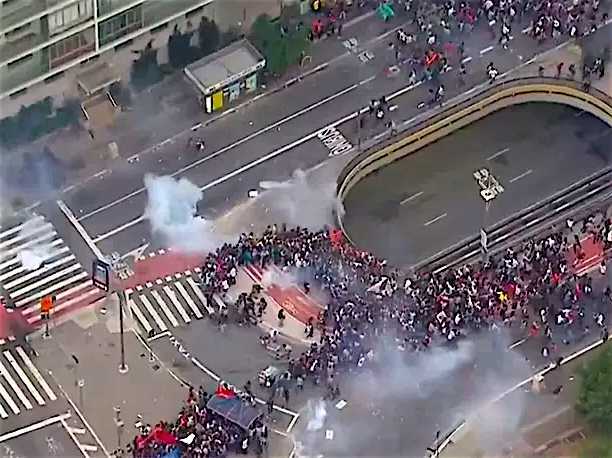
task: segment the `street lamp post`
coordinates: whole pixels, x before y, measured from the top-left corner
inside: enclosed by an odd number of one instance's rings
[[[482,168],[474,172],[473,176],[480,188],[479,194],[485,203],[484,210],[482,227],[480,233],[480,244],[483,262],[487,263],[489,254],[488,243],[488,234],[486,230],[488,222],[488,216],[491,205],[494,199],[504,192],[504,188],[494,176],[488,168]]]
[[[118,289],[117,292],[119,299],[119,316],[120,338],[120,361],[119,372],[123,374],[128,373],[128,367],[125,361],[125,355],[124,332],[124,308],[126,300],[125,295],[125,291],[122,289]]]

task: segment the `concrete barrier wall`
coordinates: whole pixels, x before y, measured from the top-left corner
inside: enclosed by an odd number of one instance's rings
[[[567,105],[590,113],[612,127],[612,97],[592,88],[588,93],[583,92],[581,83],[569,80],[536,77],[516,79],[492,85],[473,95],[451,106],[410,128],[400,140],[381,149],[365,151],[351,160],[340,173],[337,183],[337,194],[341,202],[356,184],[370,174],[397,160],[401,159],[442,138],[497,111],[516,105],[533,102],[557,103]],[[341,216],[338,221],[340,227],[345,233]]]

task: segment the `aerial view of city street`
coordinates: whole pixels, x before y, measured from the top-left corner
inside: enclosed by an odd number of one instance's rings
[[[0,458],[76,457],[201,458],[237,456],[297,458],[374,456],[432,458],[537,457],[612,458],[612,351],[608,318],[612,307],[612,111],[612,25],[609,0],[0,0]]]

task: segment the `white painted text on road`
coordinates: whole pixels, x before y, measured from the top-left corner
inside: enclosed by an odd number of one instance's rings
[[[340,133],[336,127],[327,127],[318,132],[317,136],[330,151],[330,156],[335,156],[340,155],[347,152],[352,149],[353,145]]]

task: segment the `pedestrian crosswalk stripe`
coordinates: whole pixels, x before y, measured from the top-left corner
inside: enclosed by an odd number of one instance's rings
[[[49,237],[48,234],[56,234],[51,223],[46,223],[42,225],[38,225],[34,227],[30,230],[23,234],[19,234],[17,237],[11,238],[5,241],[0,243],[0,250],[2,250],[9,246],[16,244],[16,243],[27,239],[41,232],[45,232],[45,236]]]
[[[8,383],[19,399],[26,408],[28,410],[32,410],[33,406],[29,400],[15,381],[2,362],[0,360],[0,373]]]
[[[38,391],[34,386],[23,370],[19,365],[11,353],[7,349],[3,353],[5,357],[15,372],[33,396],[38,404],[42,406],[46,404],[44,400]]]
[[[47,240],[54,238],[57,233],[54,231],[52,231],[29,241],[23,244],[2,252],[0,255],[0,260],[4,260],[10,257],[16,256],[19,252],[29,248],[43,244],[47,245]]]
[[[73,272],[78,270],[82,270],[81,264],[77,263],[50,275],[44,276],[38,281],[30,284],[18,290],[11,292],[11,296],[16,299],[31,291],[35,290],[41,286],[52,283],[56,280],[65,276]]]
[[[188,284],[189,284],[198,298],[206,309],[210,315],[213,315],[214,311],[210,305],[209,305],[207,300],[198,286],[191,276],[190,275],[187,279]]]
[[[138,298],[139,298],[140,302],[144,305],[147,312],[151,315],[158,327],[162,332],[168,330],[167,327],[157,312],[148,299],[144,294],[140,294]]]
[[[175,285],[177,290],[194,313],[197,319],[203,318],[203,315],[181,282],[176,282]]]
[[[8,414],[1,403],[0,404],[0,418],[4,419],[8,418]]]
[[[21,359],[32,374],[38,383],[46,393],[49,399],[53,401],[57,400],[57,397],[51,389],[31,360],[22,347],[18,346],[16,350]]]
[[[164,292],[171,302],[185,323],[190,323],[191,319],[190,318],[183,307],[178,300],[176,295],[169,286],[165,285],[167,286],[162,287]]]
[[[25,222],[15,226],[2,232],[0,232],[0,239],[6,238],[8,236],[18,232],[27,224],[33,224],[38,223],[44,221],[43,217],[39,215],[35,215],[37,216],[32,217],[27,223]]]
[[[15,280],[4,284],[4,288],[8,290],[13,288],[34,278],[41,276],[45,272],[55,268],[72,261],[76,260],[76,258],[72,253],[70,255],[48,264],[44,264],[38,269],[29,272],[29,273],[20,276]],[[14,297],[18,294],[13,293]],[[77,264],[79,268],[81,264]],[[44,277],[49,279],[49,276]]]
[[[149,291],[155,300],[160,306],[162,310],[166,316],[169,320],[173,327],[178,327],[179,323],[178,322],[165,302],[156,290],[153,289]]]
[[[138,307],[134,300],[132,295],[133,291],[131,290],[126,290],[127,301],[129,309],[133,312],[139,322],[144,329],[147,335],[152,331],[152,327],[146,319],[141,311]]]
[[[3,282],[8,279],[16,276],[25,272],[31,272],[32,275],[39,275],[41,269],[48,269],[52,268],[48,263],[40,269],[36,271],[31,271],[23,266],[18,267],[14,269],[10,270],[6,273],[0,275],[0,282]],[[68,247],[66,245],[60,249],[49,253],[49,259],[55,258],[70,251]],[[20,263],[20,259],[16,258],[12,262],[11,260],[11,264],[16,263],[14,264]],[[58,239],[59,244],[61,244],[63,240]],[[0,271],[4,270],[1,264],[0,266]],[[4,288],[10,288],[6,283]],[[73,255],[71,259],[76,259]],[[62,258],[63,260],[67,258]],[[21,279],[24,277],[20,277]]]
[[[17,405],[13,400],[3,385],[1,381],[0,382],[0,395],[5,401],[14,414],[19,414],[20,410]]]
[[[31,296],[16,302],[15,304],[18,308],[41,298],[65,287],[73,283],[75,283],[85,279],[85,278],[90,277],[88,273],[84,271],[74,276],[70,277],[47,288]]]
[[[0,263],[0,272],[15,264],[21,264],[19,257],[15,256],[8,260]],[[58,246],[63,245],[63,239],[56,239],[49,244],[48,245],[49,248],[54,248]],[[56,253],[64,252],[61,250],[69,251],[69,249],[65,246]],[[19,269],[28,270],[22,267],[21,266]],[[0,256],[0,260],[5,259]]]
[[[82,282],[73,287],[63,291],[55,296],[58,301],[59,301],[66,297],[70,296],[79,291],[83,289],[90,289],[88,292],[62,303],[54,309],[55,312],[64,308],[75,300],[80,300],[84,296],[90,293],[100,291],[95,289],[91,289],[93,285],[89,282]],[[41,304],[37,303],[24,309],[23,310],[23,315],[28,316],[34,313],[38,313],[40,310],[40,305]]]

